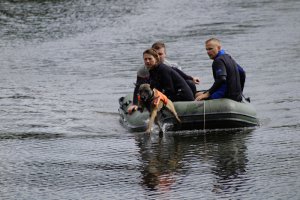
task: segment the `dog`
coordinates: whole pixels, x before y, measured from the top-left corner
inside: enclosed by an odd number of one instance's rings
[[[163,133],[162,129],[158,121],[158,114],[161,110],[164,107],[168,109],[174,116],[179,124],[181,121],[178,116],[174,106],[173,102],[166,97],[165,95],[155,88],[152,90],[149,84],[141,84],[138,91],[138,100],[139,104],[138,106],[140,111],[142,112],[145,107],[148,110],[150,114],[150,118],[147,126],[146,133],[149,134],[151,133],[151,129],[153,125],[154,121],[158,126],[160,135]]]

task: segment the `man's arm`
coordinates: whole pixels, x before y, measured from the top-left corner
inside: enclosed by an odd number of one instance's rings
[[[227,74],[226,69],[224,62],[220,59],[218,59],[213,62],[212,67],[214,78],[215,81],[211,88],[208,90],[210,94],[212,94],[217,90],[225,83],[226,83]]]
[[[226,76],[221,76],[217,77],[217,78],[214,83],[209,90],[208,90],[210,94],[212,94],[216,91],[225,83],[226,83]]]
[[[238,64],[237,65],[240,77],[241,90],[243,91],[245,83],[246,75],[246,73],[242,67]]]
[[[193,80],[193,77],[190,76],[186,74],[181,70],[175,67],[170,67],[174,70],[182,77],[186,80]]]

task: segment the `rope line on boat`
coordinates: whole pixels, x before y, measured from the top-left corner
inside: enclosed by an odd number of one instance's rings
[[[202,102],[204,102],[203,105],[204,109],[203,116],[204,114],[203,119],[204,119],[203,122],[204,122],[203,126],[203,130],[205,130],[205,100]]]

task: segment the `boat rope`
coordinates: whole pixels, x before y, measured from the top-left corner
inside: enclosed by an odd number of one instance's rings
[[[206,115],[205,110],[205,99],[203,102],[203,110],[204,108],[203,117],[203,130],[205,130],[205,113]]]

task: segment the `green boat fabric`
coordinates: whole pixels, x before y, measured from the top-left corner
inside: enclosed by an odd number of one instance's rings
[[[167,123],[173,125],[168,129],[173,130],[182,130],[205,129],[228,128],[236,128],[256,126],[258,125],[258,121],[256,117],[256,112],[252,104],[245,102],[238,102],[228,99],[217,99],[215,100],[197,101],[175,102],[174,105],[179,117],[183,123],[177,125],[175,118],[167,111],[163,109],[160,119],[161,123]],[[119,110],[120,116],[120,121],[128,128],[135,131],[141,131],[145,130],[148,118],[149,118],[149,112],[145,110],[144,112],[136,111],[130,115],[127,112],[127,108],[131,105],[132,99],[132,94],[129,94],[119,99],[120,106]]]

